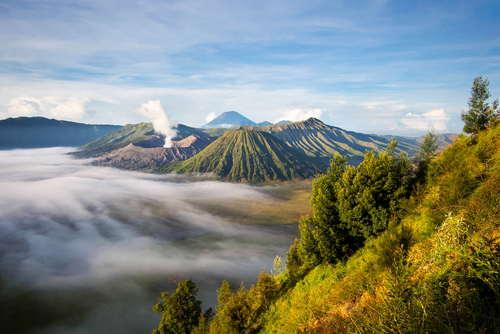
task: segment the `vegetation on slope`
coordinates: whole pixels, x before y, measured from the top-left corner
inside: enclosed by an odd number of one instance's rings
[[[463,135],[435,159],[436,138],[429,134],[422,144],[417,164],[422,170],[407,174],[406,182],[400,183],[400,177],[384,178],[365,173],[365,166],[383,166],[390,160],[382,155],[373,159],[368,152],[359,168],[344,168],[339,160],[332,162],[329,172],[314,183],[312,220],[323,224],[315,224],[307,219],[301,230],[301,241],[297,240],[287,255],[286,268],[277,257],[272,273],[261,272],[257,285],[248,288],[243,285],[236,291],[225,281],[219,290],[218,314],[211,320],[201,316],[197,326],[188,329],[192,333],[495,333],[500,332],[500,190],[500,127],[498,114],[489,118],[487,128],[469,137]],[[367,217],[378,214],[379,209],[365,210],[364,198],[380,198],[382,203],[389,199],[391,216],[382,215],[387,230],[377,234]],[[323,255],[343,244],[349,246],[347,257]],[[340,236],[350,236],[367,227],[369,232],[361,242]],[[359,197],[352,200],[348,195],[356,184]],[[406,165],[393,157],[393,167]],[[406,167],[389,173],[399,177]],[[323,199],[332,195],[336,202]]]
[[[157,171],[162,172],[191,173],[213,173],[228,181],[237,181],[255,182],[277,180],[292,180],[296,178],[309,178],[323,171],[323,165],[289,147],[285,144],[267,133],[247,130],[236,130],[223,135],[195,156],[183,162],[165,166]]]
[[[373,135],[369,135],[348,131],[335,127],[327,125],[315,118],[310,118],[307,120],[298,122],[283,124],[276,124],[264,127],[241,127],[244,129],[263,131],[267,132],[286,143],[291,147],[305,153],[306,155],[320,159],[325,163],[329,165],[331,159],[337,155],[341,155],[347,159],[350,165],[358,165],[363,159],[364,154],[367,149],[377,154],[382,153],[390,140]],[[404,151],[411,156],[415,154],[418,149],[418,144],[409,142],[399,143],[398,152]]]

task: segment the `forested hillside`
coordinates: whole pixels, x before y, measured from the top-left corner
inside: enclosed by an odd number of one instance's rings
[[[154,310],[163,314],[157,333],[500,333],[500,187],[500,114],[497,101],[491,107],[484,101],[489,97],[476,88],[476,77],[468,110],[463,112],[464,130],[470,136],[462,135],[449,147],[437,156],[437,137],[432,133],[426,135],[414,162],[403,154],[396,154],[395,142],[391,142],[385,151],[378,155],[368,151],[359,167],[346,166],[344,158],[338,156],[331,164],[327,173],[318,177],[314,183],[312,196],[313,216],[303,218],[300,224],[301,238],[292,245],[285,261],[277,257],[272,271],[262,270],[256,286],[247,287],[242,284],[237,290],[224,281],[220,289],[216,316],[210,309],[201,314],[201,306],[196,299],[196,288],[192,280],[182,281],[173,296],[166,294]]]

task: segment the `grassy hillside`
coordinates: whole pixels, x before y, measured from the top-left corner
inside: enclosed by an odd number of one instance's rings
[[[197,155],[183,162],[166,166],[159,170],[159,172],[194,173],[213,173],[221,177],[225,180],[234,181],[253,182],[277,180],[292,180],[296,178],[308,178],[324,170],[324,166],[310,158],[292,149],[282,142],[269,134],[263,132],[244,130],[236,130],[223,135]]]
[[[378,161],[369,153],[360,168],[342,167],[341,160],[336,161],[325,175],[319,177],[313,185],[312,198],[313,216],[303,220],[300,225],[301,237],[290,249],[285,263],[277,257],[272,271],[265,270],[261,272],[256,286],[247,287],[242,284],[237,290],[224,281],[219,291],[217,314],[210,321],[210,312],[199,318],[199,323],[190,333],[457,333],[500,333],[500,186],[500,124],[470,137],[461,136],[429,164],[425,178],[410,183],[412,191],[400,201],[399,210],[390,218],[385,231],[371,236],[362,244],[352,244],[359,247],[357,251],[337,260],[321,260],[324,252],[328,251],[325,235],[343,243],[339,235],[332,234],[318,222],[323,221],[330,222],[333,230],[356,231],[360,226],[341,226],[346,220],[335,221],[330,214],[341,216],[353,212],[347,218],[356,221],[364,216],[362,208],[355,203],[362,204],[363,198],[370,200],[370,194],[384,194],[386,187],[374,178],[363,179],[370,166],[390,166],[386,162],[395,157],[390,151]],[[362,189],[352,198],[348,191],[361,185]],[[354,211],[350,211],[346,199],[354,199]],[[346,180],[353,180],[352,184],[342,183]],[[337,196],[339,202],[328,200]]]
[[[363,159],[363,155],[367,149],[377,153],[382,152],[386,147],[390,139],[348,131],[335,127],[327,125],[314,117],[304,121],[284,124],[275,124],[270,126],[260,127],[241,127],[245,129],[263,131],[267,132],[278,138],[293,148],[304,152],[306,155],[320,159],[327,165],[336,154],[340,154],[348,159],[349,163],[355,165],[359,164]],[[407,153],[411,156],[415,154],[418,148],[418,143],[400,142],[398,145],[398,151],[403,151]]]
[[[133,124],[129,124],[118,130],[107,134],[87,144],[80,147],[78,151],[73,154],[78,157],[85,158],[98,156],[104,153],[110,152],[124,147],[131,143],[147,139],[151,136],[155,134],[152,123],[144,123]],[[173,140],[179,140],[188,137],[189,135],[208,136],[203,131],[180,124],[179,124],[177,129],[178,131],[176,138]]]
[[[500,126],[470,138],[462,137],[440,155],[432,164],[426,186],[413,192],[406,205],[404,218],[397,222],[344,263],[317,266],[293,288],[282,295],[264,316],[264,333],[446,333],[498,333],[500,329],[500,246],[498,242],[500,223]],[[287,277],[285,273],[277,281],[286,282]]]
[[[43,117],[20,117],[16,118],[9,118],[4,120],[0,120],[0,149],[31,148],[53,147],[60,146],[79,146],[90,142],[110,132],[120,129],[122,126],[110,125],[93,125],[52,119],[48,119]]]

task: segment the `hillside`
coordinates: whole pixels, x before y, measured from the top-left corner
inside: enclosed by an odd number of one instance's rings
[[[204,136],[202,137],[193,135],[178,141],[172,141],[172,147],[168,148],[163,147],[164,143],[164,139],[154,135],[147,139],[131,143],[124,147],[102,155],[98,158],[92,161],[92,165],[99,166],[106,166],[130,170],[152,171],[160,167],[173,162],[182,161],[191,158],[201,151],[217,138]]]
[[[92,125],[67,121],[63,121],[41,117],[19,117],[17,118],[10,118],[0,121],[0,149],[31,148],[56,147],[61,146],[74,147],[83,145],[111,132],[118,130],[122,126],[110,125]]]
[[[245,130],[236,130],[223,135],[197,155],[183,162],[166,166],[157,171],[162,172],[189,173],[213,173],[228,181],[255,182],[277,180],[292,180],[296,178],[309,178],[324,170],[324,166],[310,158],[296,151],[274,137],[264,132]]]
[[[413,187],[415,180],[400,178],[407,190],[394,186],[394,178],[384,171],[378,175],[372,172],[384,170],[383,166],[406,166],[401,170],[388,168],[395,176],[409,167],[402,156],[396,159],[384,153],[378,158],[368,153],[360,167],[343,166],[339,158],[330,168],[327,174],[319,176],[314,183],[312,195],[313,216],[305,218],[300,223],[301,239],[295,241],[287,255],[286,263],[277,256],[272,272],[264,269],[259,275],[257,286],[234,288],[225,280],[219,290],[218,312],[212,320],[202,317],[192,333],[248,333],[474,333],[500,333],[500,225],[500,124],[470,137],[461,136],[427,166],[426,175]],[[396,203],[398,210],[385,211],[375,199],[391,198],[388,208]],[[385,215],[385,227],[379,219]],[[385,188],[383,180],[394,189]]]
[[[204,128],[229,128],[238,126],[243,125],[252,125],[256,123],[252,121],[235,111],[227,111],[218,116],[214,119],[208,123],[201,127]]]
[[[261,127],[248,126],[240,128],[251,130],[262,131],[267,132],[284,142],[293,148],[301,151],[307,155],[322,160],[326,165],[336,154],[340,154],[348,159],[349,163],[355,165],[359,164],[362,160],[366,149],[378,153],[382,152],[387,146],[389,139],[384,138],[373,135],[367,135],[350,131],[327,125],[315,118],[309,118],[308,120],[291,123],[280,123],[269,126]],[[397,150],[407,152],[411,157],[415,154],[418,148],[418,143],[413,144],[408,142],[398,142]]]
[[[123,148],[132,143],[148,139],[155,134],[152,123],[144,123],[132,124],[128,124],[116,131],[107,134],[95,140],[80,147],[78,151],[73,154],[80,158],[86,158],[95,157]],[[179,140],[187,137],[191,135],[195,135],[201,137],[208,136],[207,134],[200,130],[180,124],[179,123],[177,130],[177,136],[172,140]]]

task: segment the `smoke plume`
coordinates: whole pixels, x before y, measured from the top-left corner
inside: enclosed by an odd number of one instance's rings
[[[178,124],[174,121],[171,121],[168,115],[165,111],[165,108],[161,104],[160,100],[155,101],[151,100],[148,102],[142,104],[140,109],[136,109],[138,113],[149,119],[153,120],[153,125],[155,132],[161,134],[165,136],[165,141],[164,148],[169,148],[173,146],[171,141],[176,135],[178,131],[173,128],[176,128]]]

